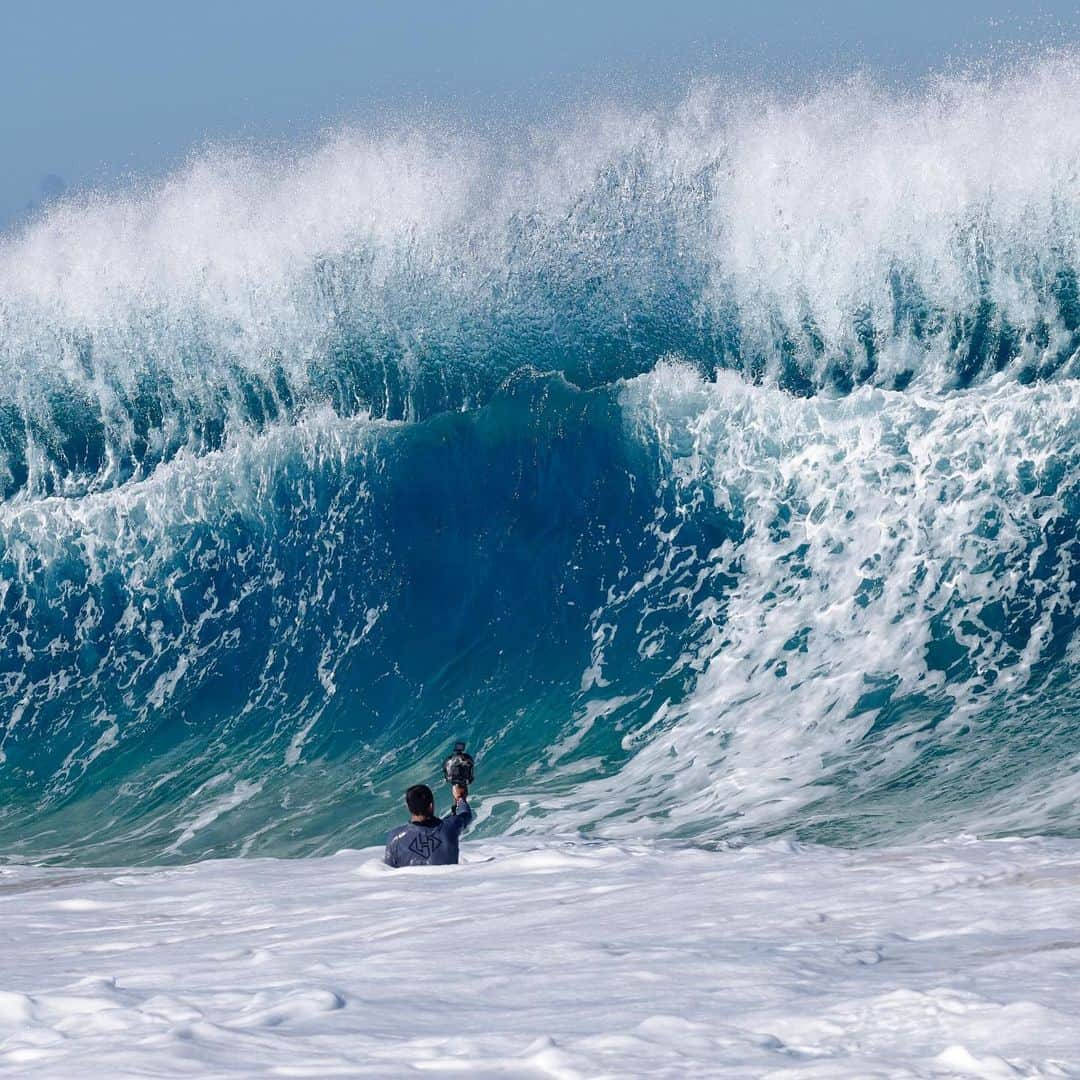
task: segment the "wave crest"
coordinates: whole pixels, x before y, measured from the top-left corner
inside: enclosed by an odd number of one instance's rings
[[[260,426],[327,403],[340,412],[414,419],[481,404],[522,364],[560,372],[583,387],[636,376],[673,350],[707,374],[727,367],[802,396],[870,384],[886,387],[969,385],[1001,370],[1024,382],[1076,373],[1080,307],[1077,243],[1080,207],[1080,136],[1071,120],[1080,105],[1080,66],[1067,52],[997,77],[940,79],[909,95],[890,93],[860,78],[788,101],[726,95],[721,87],[700,86],[669,115],[605,112],[532,134],[525,147],[465,136],[408,132],[376,139],[345,131],[314,151],[281,160],[212,153],[148,192],[66,203],[0,249],[0,484],[5,492],[80,494],[144,475],[183,447],[200,452],[220,446],[231,430]]]

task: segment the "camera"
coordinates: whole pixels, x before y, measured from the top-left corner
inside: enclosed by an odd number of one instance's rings
[[[474,773],[474,759],[465,749],[466,745],[463,741],[454,744],[453,753],[444,761],[444,777],[449,785],[461,785],[467,789],[468,785],[473,781]]]

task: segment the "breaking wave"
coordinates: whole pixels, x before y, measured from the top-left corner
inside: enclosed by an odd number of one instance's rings
[[[904,96],[856,78],[787,101],[700,85],[670,114],[601,110],[513,145],[448,132],[344,133],[292,158],[209,153],[157,187],[64,203],[0,247],[0,835],[6,857],[126,862],[240,853],[303,854],[373,841],[398,814],[402,786],[426,777],[459,735],[478,751],[483,830],[577,830],[708,842],[781,833],[842,844],[970,831],[1075,833],[1079,723],[1080,479],[1080,62],[1065,53],[995,76],[940,79]]]

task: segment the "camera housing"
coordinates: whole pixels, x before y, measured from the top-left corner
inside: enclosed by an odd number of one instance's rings
[[[452,754],[444,762],[444,777],[449,785],[460,785],[466,787],[473,781],[474,773],[474,759],[466,750],[465,742],[459,742],[454,745]]]

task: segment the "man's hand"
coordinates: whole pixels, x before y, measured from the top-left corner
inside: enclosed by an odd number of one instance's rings
[[[456,784],[452,787],[452,792],[455,802],[455,803],[466,798],[468,793],[466,785]]]

